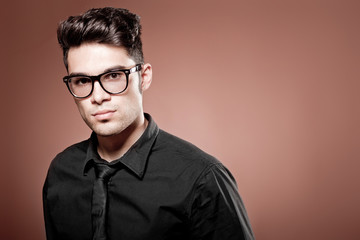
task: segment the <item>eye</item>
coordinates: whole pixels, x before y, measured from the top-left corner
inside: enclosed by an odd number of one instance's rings
[[[81,86],[84,85],[91,84],[91,80],[90,78],[82,77],[73,77],[75,78],[71,78],[70,81],[73,84],[77,86]]]
[[[124,73],[120,71],[115,71],[117,72],[111,72],[103,76],[103,80],[122,80],[125,76],[125,74]]]
[[[109,77],[113,79],[119,78],[120,74],[116,72],[117,73],[111,73]]]

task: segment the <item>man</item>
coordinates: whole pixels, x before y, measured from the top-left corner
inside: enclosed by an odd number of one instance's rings
[[[47,239],[75,240],[104,239],[140,240],[183,239],[254,239],[244,206],[237,191],[235,181],[231,174],[220,162],[189,143],[167,133],[158,128],[151,116],[143,112],[142,101],[142,93],[150,87],[152,76],[152,68],[150,64],[144,63],[140,36],[141,28],[139,17],[124,9],[103,8],[90,10],[81,16],[70,17],[58,26],[58,39],[63,51],[64,61],[68,74],[63,80],[73,97],[82,117],[93,133],[89,139],[71,146],[55,157],[50,166],[43,190],[44,215]]]

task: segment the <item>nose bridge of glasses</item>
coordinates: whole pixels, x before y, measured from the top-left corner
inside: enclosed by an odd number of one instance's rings
[[[92,80],[93,84],[97,81],[100,82],[101,82],[102,73],[101,75],[95,76],[87,76]]]
[[[89,76],[89,77],[92,81],[92,92],[96,91],[95,90],[96,84],[98,84],[102,91],[106,93],[108,93],[104,86],[103,85],[101,81],[101,79],[105,73],[103,74],[102,74],[95,76]]]

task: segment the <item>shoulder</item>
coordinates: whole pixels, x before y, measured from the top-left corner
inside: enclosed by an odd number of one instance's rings
[[[220,161],[211,155],[205,152],[193,144],[189,142],[171,134],[163,130],[160,130],[153,149],[153,152],[161,155],[166,157],[168,161],[178,165],[182,164],[185,166],[192,165],[190,166],[195,167],[199,170],[204,170],[211,167],[215,165],[221,164]]]
[[[57,154],[51,163],[48,172],[48,174],[54,174],[57,172],[70,172],[76,168],[83,166],[83,163],[87,153],[87,151],[89,144],[89,140],[84,140],[84,141],[71,145],[61,152]]]
[[[61,161],[65,161],[70,158],[75,158],[75,159],[82,155],[86,155],[89,144],[89,140],[85,140],[81,142],[79,142],[68,147],[64,150],[61,152],[57,154],[52,163],[56,164],[57,162]]]

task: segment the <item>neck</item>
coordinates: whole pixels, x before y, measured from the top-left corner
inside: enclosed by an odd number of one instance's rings
[[[109,162],[117,159],[123,156],[131,147],[141,136],[145,130],[147,126],[148,122],[142,114],[142,117],[118,134],[110,136],[101,136],[97,135],[98,142],[98,146],[97,150],[101,158]]]

